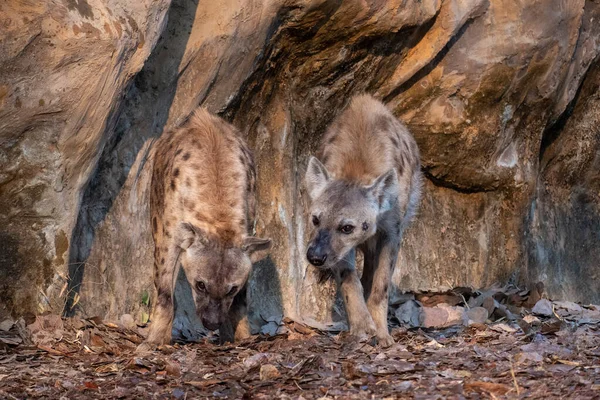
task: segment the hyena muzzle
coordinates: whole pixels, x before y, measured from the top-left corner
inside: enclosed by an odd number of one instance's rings
[[[344,301],[351,333],[361,337],[376,335],[380,344],[386,346],[394,343],[387,326],[388,291],[399,250],[403,232],[415,213],[419,202],[421,187],[420,157],[416,142],[408,130],[382,103],[367,95],[353,97],[347,108],[332,122],[323,139],[319,156],[323,163],[314,157],[310,159],[304,181],[310,198],[310,223],[313,227],[307,251],[307,259],[314,266],[331,274],[337,280]],[[364,255],[363,275],[359,280],[355,266],[355,252],[358,248]]]
[[[142,348],[170,343],[174,310],[173,293],[180,265],[191,287],[197,312],[204,326],[211,330],[219,329],[222,341],[231,341],[250,335],[246,313],[246,286],[252,263],[263,257],[270,246],[270,240],[249,236],[255,217],[255,189],[256,175],[253,157],[239,132],[231,125],[200,107],[183,125],[161,136],[155,147],[150,199],[151,223],[155,246],[154,277],[157,294],[148,338]]]

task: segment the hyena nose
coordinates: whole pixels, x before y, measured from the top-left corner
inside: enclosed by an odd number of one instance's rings
[[[307,252],[307,258],[310,263],[315,266],[323,266],[327,258],[327,254],[321,253],[314,247],[309,247],[309,248]]]
[[[204,318],[203,316],[202,321],[202,325],[209,330],[213,331],[219,329],[220,325],[216,320],[209,318]]]

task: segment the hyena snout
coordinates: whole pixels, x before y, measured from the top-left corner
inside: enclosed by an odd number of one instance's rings
[[[211,299],[205,309],[200,312],[201,320],[203,326],[209,330],[213,331],[218,329],[222,323],[225,317],[223,309],[224,304],[221,304],[221,301]]]
[[[307,258],[310,263],[315,266],[319,267],[324,265],[327,259],[328,255],[326,251],[324,250],[322,246],[315,245],[311,245],[307,251]]]
[[[307,252],[307,258],[309,262],[313,265],[317,267],[323,267],[325,264],[328,258],[331,260],[331,256],[330,235],[325,229],[320,229],[316,234],[314,238],[310,241]]]

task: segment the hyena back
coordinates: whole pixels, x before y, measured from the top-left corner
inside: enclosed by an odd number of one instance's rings
[[[313,228],[307,251],[307,260],[321,270],[331,272],[338,282],[344,301],[351,333],[360,336],[376,335],[382,346],[393,343],[387,327],[388,290],[400,247],[403,231],[415,214],[420,199],[421,183],[420,159],[417,145],[409,131],[382,103],[367,95],[353,97],[347,108],[332,122],[323,139],[319,156],[323,163],[314,157],[310,159],[305,178],[307,190],[311,200],[310,215]],[[355,252],[357,248],[363,252],[365,265],[360,281],[355,266]]]
[[[174,311],[173,294],[180,264],[191,286],[197,313],[205,327],[212,330],[219,329],[223,340],[239,339],[249,334],[246,315],[246,285],[252,262],[259,258],[270,247],[270,240],[251,237],[249,233],[255,217],[255,184],[256,176],[253,157],[236,128],[200,107],[183,125],[164,135],[156,142],[150,198],[152,232],[155,244],[154,277],[157,295],[147,344],[158,345],[170,342]]]

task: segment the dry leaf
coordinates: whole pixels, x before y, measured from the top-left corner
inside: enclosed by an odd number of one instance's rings
[[[464,387],[466,391],[467,390],[490,393],[496,395],[505,395],[512,388],[503,384],[489,382],[477,381],[473,382],[465,383]]]

